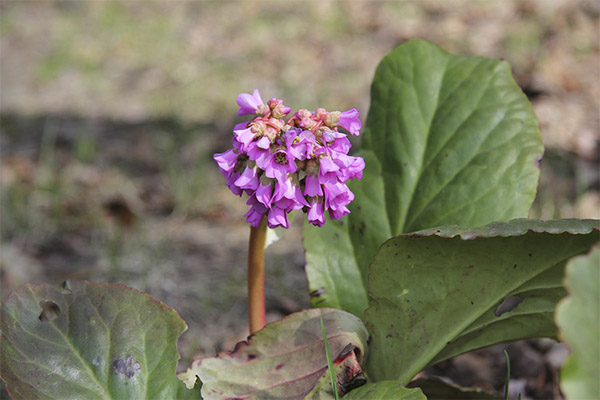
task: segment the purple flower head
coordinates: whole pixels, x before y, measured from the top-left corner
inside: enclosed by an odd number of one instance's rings
[[[259,93],[258,89],[255,89],[252,95],[246,93],[242,93],[238,95],[236,101],[240,108],[238,111],[238,116],[247,115],[256,115],[258,111],[262,111],[262,106],[265,106]]]
[[[319,108],[313,112],[302,108],[286,121],[282,119],[290,113],[290,108],[285,106],[281,99],[272,98],[265,105],[257,89],[252,94],[242,93],[236,98],[240,108],[237,115],[252,115],[251,121],[237,124],[234,129],[233,148],[213,156],[226,180],[226,184],[234,194],[239,195],[246,193],[249,197],[247,203],[250,208],[245,215],[247,221],[256,228],[265,217],[269,227],[290,227],[287,214],[294,210],[302,210],[307,213],[308,222],[320,227],[326,222],[325,213],[328,212],[331,219],[338,219],[349,213],[348,205],[355,197],[346,184],[349,179],[361,179],[365,164],[362,158],[348,155],[351,145],[346,134],[338,131],[338,126],[358,136],[361,125],[356,108],[342,113],[332,112]]]
[[[354,135],[360,135],[360,130],[362,126],[361,122],[359,118],[359,111],[353,108],[353,109],[346,111],[341,113],[339,118],[340,118],[337,124],[349,132]]]

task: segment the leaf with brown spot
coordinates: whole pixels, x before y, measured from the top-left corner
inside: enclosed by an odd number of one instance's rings
[[[176,346],[177,339],[187,326],[174,310],[148,295],[126,286],[73,281],[61,286],[44,285],[36,286],[28,284],[13,292],[0,307],[0,353],[1,375],[13,400],[38,398],[59,399],[85,398],[90,399],[173,399],[199,398],[198,389],[188,390],[175,376],[178,357]]]
[[[327,362],[320,322],[321,309],[310,309],[293,314],[279,321],[270,324],[250,337],[248,342],[239,342],[233,352],[223,352],[216,357],[196,360],[190,369],[178,376],[191,387],[198,377],[202,382],[202,395],[204,399],[278,399],[329,398],[332,384],[328,379]],[[338,382],[338,387],[343,391],[348,390],[364,381],[360,364],[364,358],[368,333],[361,320],[346,311],[331,309],[323,309],[323,320]]]
[[[565,263],[573,256],[586,252],[600,240],[600,222],[595,220],[571,220],[543,221],[520,219],[507,222],[493,223],[480,228],[442,227],[394,237],[381,246],[370,267],[369,285],[370,305],[365,314],[365,322],[372,336],[367,369],[370,378],[377,380],[390,379],[407,383],[416,374],[427,366],[465,352],[493,344],[529,338],[556,336],[553,314],[556,302],[566,294],[562,284]],[[411,253],[411,260],[401,255]]]

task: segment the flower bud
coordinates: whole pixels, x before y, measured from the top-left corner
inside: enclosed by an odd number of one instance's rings
[[[329,127],[332,128],[336,127],[338,122],[340,121],[340,114],[342,114],[338,111],[332,111],[334,112],[329,112],[325,118],[324,119],[324,124]]]
[[[318,119],[323,120],[327,117],[328,113],[325,109],[321,108],[318,108],[315,112],[315,117]]]
[[[252,132],[259,134],[263,133],[267,127],[267,126],[264,120],[260,119],[257,118],[250,123],[250,125]]]

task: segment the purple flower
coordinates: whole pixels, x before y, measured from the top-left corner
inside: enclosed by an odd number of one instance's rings
[[[349,189],[346,184],[338,182],[333,184],[329,183],[323,184],[325,196],[325,209],[335,210],[342,209],[347,205],[354,199],[354,195]]]
[[[274,205],[268,212],[267,221],[269,228],[275,228],[281,226],[285,228],[289,228],[289,224],[286,211]]]
[[[350,212],[348,208],[344,206],[342,206],[337,209],[330,209],[329,211],[329,215],[332,220],[339,219],[343,217],[345,215],[349,214]]]
[[[217,162],[222,174],[228,179],[231,172],[235,166],[237,161],[237,155],[233,148],[222,153],[217,153],[213,155],[213,159]]]
[[[258,202],[254,196],[251,196],[247,202],[247,204],[251,206],[250,210],[245,214],[247,222],[248,222],[254,227],[258,227],[261,220],[268,210],[262,203]]]
[[[285,182],[288,173],[292,173],[296,172],[297,168],[293,155],[286,147],[281,147],[272,153],[264,162],[261,159],[261,163],[257,160],[259,167],[264,170],[267,177],[276,179],[281,183]]]
[[[283,199],[287,199],[288,201],[284,203],[286,207],[281,207],[289,210],[300,209],[309,205],[303,195],[301,190],[299,186],[293,182],[291,178],[287,178],[283,183],[278,181],[276,184],[276,189],[273,195],[273,201],[277,202]]]
[[[251,115],[253,120],[237,124],[234,129],[233,148],[213,156],[226,180],[226,184],[235,195],[246,193],[249,197],[247,203],[250,208],[245,215],[247,221],[253,226],[258,227],[262,219],[266,218],[269,227],[289,227],[288,212],[300,209],[307,213],[308,222],[321,227],[325,222],[325,213],[327,210],[332,219],[340,218],[349,213],[348,205],[355,197],[346,184],[349,179],[361,179],[365,165],[363,158],[348,155],[351,145],[346,134],[338,131],[338,126],[357,136],[361,127],[358,110],[354,109],[341,113],[337,111],[332,112],[319,108],[313,112],[303,109],[295,113],[287,122],[283,119],[291,110],[280,99],[272,98],[265,105],[257,89],[252,94],[242,93],[236,98],[240,108],[237,115]]]
[[[305,186],[304,195],[312,197],[319,196],[323,196],[323,192],[318,176],[309,175],[307,174],[305,181]]]
[[[325,222],[325,218],[324,216],[322,199],[314,199],[311,203],[307,216],[308,221],[314,225],[319,227],[323,226]]]
[[[365,166],[364,158],[360,157],[356,157],[350,156],[343,154],[337,154],[334,160],[335,164],[340,167],[339,171],[338,176],[339,181],[344,183],[350,179],[361,179],[363,174],[363,170]]]
[[[265,105],[263,102],[258,89],[255,89],[252,95],[247,93],[243,93],[238,95],[236,101],[240,108],[238,111],[238,116],[247,115],[256,115],[260,108]]]
[[[259,185],[259,181],[256,167],[250,168],[248,165],[243,172],[235,182],[234,184],[241,189],[246,189],[252,191],[256,191]]]
[[[349,132],[354,135],[359,135],[359,131],[362,126],[361,122],[359,118],[359,111],[354,108],[353,109],[340,113],[340,119],[337,124]]]
[[[273,180],[266,178],[263,176],[258,187],[256,191],[256,198],[259,202],[263,204],[270,209],[273,196],[273,192],[272,185]]]
[[[351,147],[351,143],[345,134],[335,131],[327,130],[323,132],[323,138],[327,146],[328,150],[333,151],[344,154],[348,153]]]
[[[234,170],[234,171],[230,174],[226,183],[228,187],[232,192],[234,194],[238,196],[241,196],[243,192],[243,189],[239,188],[235,183],[237,180],[241,175],[241,173],[235,169]]]
[[[319,159],[320,170],[319,171],[319,183],[333,183],[337,182],[337,177],[340,167],[329,157],[325,155]]]
[[[263,165],[266,161],[270,154],[270,140],[265,136],[258,140],[250,143],[246,148],[246,152],[250,160],[257,161],[258,164]]]
[[[246,129],[235,130],[233,131],[235,135],[235,140],[237,140],[240,144],[241,142],[241,148],[244,152],[246,150],[249,144],[253,141],[255,137],[255,133],[253,132],[251,128],[244,128]]]

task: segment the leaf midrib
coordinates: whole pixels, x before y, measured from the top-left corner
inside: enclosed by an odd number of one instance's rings
[[[494,74],[489,74],[485,86],[481,91],[479,98],[475,103],[475,105],[463,119],[457,127],[448,137],[435,154],[432,155],[427,163],[424,163],[425,157],[433,139],[432,124],[439,112],[439,101],[446,76],[447,69],[449,62],[452,57],[448,57],[443,72],[443,78],[441,80],[434,112],[431,119],[428,124],[427,135],[427,140],[421,158],[422,162],[420,166],[418,176],[410,193],[410,200],[402,224],[402,228],[400,233],[405,233],[408,227],[412,227],[427,207],[448,184],[452,182],[461,171],[468,167],[472,160],[479,155],[479,151],[487,139],[482,140],[477,150],[463,168],[456,171],[453,177],[445,184],[438,188],[438,190],[421,208],[419,212],[412,212],[414,205],[416,191],[421,183],[421,179],[424,173],[442,150],[460,131],[460,127],[479,109],[478,105],[481,99],[486,93],[494,79]],[[452,91],[453,92],[459,89],[463,83],[469,80],[474,72],[484,63],[485,59],[479,59],[477,64],[473,68],[470,74],[465,77]],[[409,222],[407,221],[409,215],[414,215]],[[498,124],[505,118],[506,112],[499,121]],[[494,129],[490,129],[489,134]],[[423,229],[417,227],[416,229]]]
[[[98,379],[96,375],[81,355],[78,349],[72,345],[72,344],[59,328],[58,329],[53,321],[48,324],[63,338],[63,339],[68,346],[79,361],[84,367],[84,371],[85,369],[91,377],[93,381],[95,381],[101,389],[103,393],[103,397],[107,399],[111,399],[111,397],[106,391],[106,389],[102,383]],[[38,304],[40,300],[30,286],[27,287],[32,296]]]

